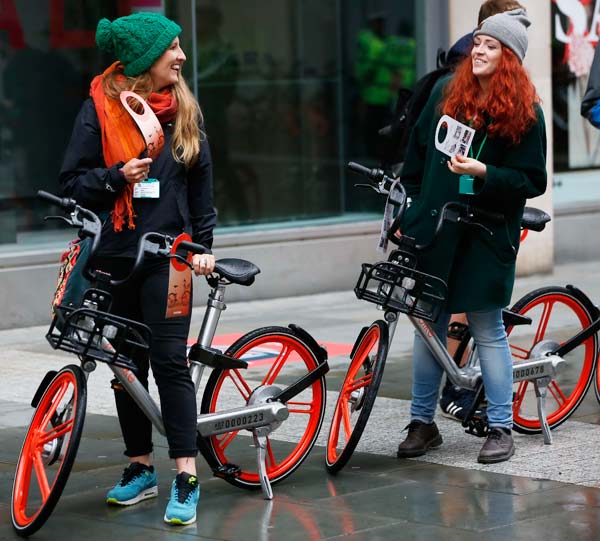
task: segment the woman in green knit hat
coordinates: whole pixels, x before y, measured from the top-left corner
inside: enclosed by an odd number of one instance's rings
[[[155,231],[175,236],[185,232],[191,233],[193,241],[211,248],[216,217],[213,206],[211,158],[207,140],[203,133],[200,108],[181,75],[185,55],[179,44],[180,25],[159,14],[140,12],[111,21],[103,19],[98,23],[96,41],[99,48],[115,56],[118,60],[91,82],[90,96],[77,117],[60,175],[64,193],[85,207],[110,214],[103,227],[102,240],[94,267],[116,277],[127,275],[133,263],[139,238],[146,232]],[[147,324],[153,332],[150,363],[159,392],[170,457],[175,460],[177,470],[164,520],[173,524],[189,524],[195,521],[199,489],[196,473],[196,407],[195,390],[186,365],[186,345],[190,322],[191,295],[182,315],[174,316],[167,311],[170,271],[169,260],[148,257],[142,271],[124,286],[113,288],[112,313]],[[114,382],[115,399],[129,463],[118,483],[106,494],[108,503],[128,506],[157,495],[157,476],[151,463],[152,445],[152,425],[130,396]],[[123,90],[132,91],[142,97],[158,118],[162,131],[152,147],[146,142],[119,98]],[[195,274],[209,274],[214,269],[214,256],[194,255],[193,263]],[[137,378],[147,387],[149,363],[138,362]]]

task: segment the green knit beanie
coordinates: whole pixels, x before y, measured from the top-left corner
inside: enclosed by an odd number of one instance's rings
[[[161,14],[150,12],[139,12],[116,19],[112,22],[105,18],[101,19],[97,25],[96,40],[98,47],[102,50],[115,55],[124,66],[124,72],[126,76],[134,77],[148,70],[156,60],[160,57],[182,30],[180,26]]]

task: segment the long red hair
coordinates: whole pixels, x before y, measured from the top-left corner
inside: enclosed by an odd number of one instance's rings
[[[487,128],[488,135],[504,138],[514,144],[518,143],[522,137],[538,119],[534,105],[540,101],[534,86],[525,69],[511,50],[502,45],[502,54],[496,71],[491,78],[487,97],[484,101],[478,100],[481,88],[477,79],[472,72],[472,60],[470,55],[459,64],[451,81],[445,88],[441,106],[442,113],[464,122],[470,122],[473,129],[480,129],[485,123],[486,116],[493,121]]]

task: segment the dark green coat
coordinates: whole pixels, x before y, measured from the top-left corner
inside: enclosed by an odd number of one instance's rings
[[[452,173],[447,166],[448,156],[437,150],[434,143],[435,130],[441,114],[438,106],[441,100],[443,86],[450,80],[446,78],[436,85],[414,128],[407,149],[401,180],[413,202],[407,210],[402,223],[402,233],[416,238],[418,243],[425,243],[431,240],[439,212],[444,203],[451,201],[464,201],[484,209],[504,214],[506,221],[501,224],[485,223],[486,227],[493,231],[493,236],[480,229],[457,224],[447,224],[433,247],[420,255],[418,269],[441,278],[448,284],[448,300],[445,309],[451,313],[488,310],[507,306],[510,302],[514,282],[516,257],[519,246],[520,224],[526,199],[541,195],[546,190],[546,134],[543,114],[540,107],[536,106],[538,120],[517,145],[511,145],[506,140],[488,137],[478,159],[487,165],[486,179],[475,179],[477,195],[458,195],[459,175]],[[471,149],[475,157],[485,136],[485,127],[476,132]]]

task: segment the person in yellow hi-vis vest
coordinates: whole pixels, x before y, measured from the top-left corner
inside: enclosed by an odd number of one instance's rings
[[[381,159],[378,141],[378,131],[388,123],[396,97],[398,86],[404,84],[403,75],[403,69],[406,62],[406,52],[399,38],[395,36],[385,37],[385,19],[382,12],[369,16],[369,27],[358,32],[357,39],[357,53],[354,74],[357,81],[360,100],[359,118],[368,156],[375,159]]]

